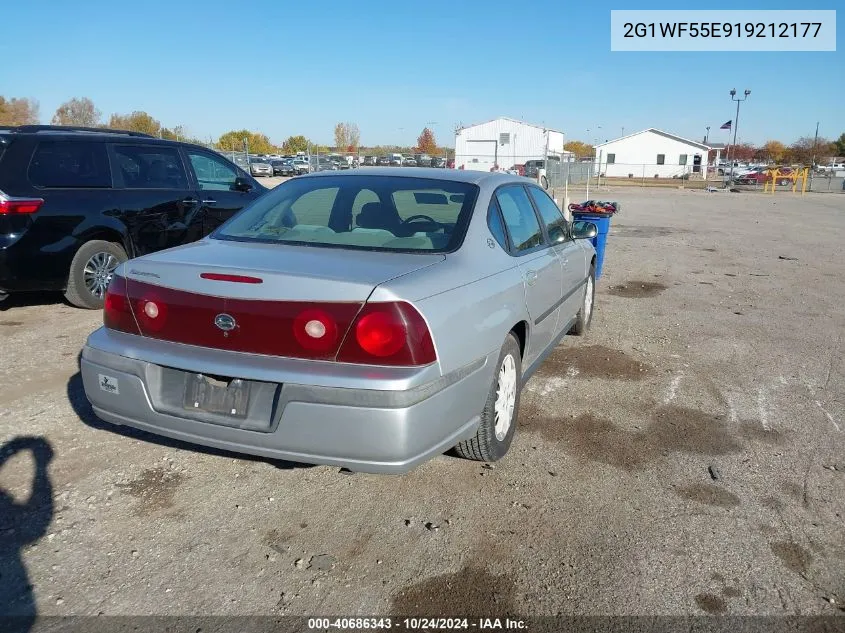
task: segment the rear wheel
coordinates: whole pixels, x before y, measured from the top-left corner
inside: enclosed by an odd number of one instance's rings
[[[120,245],[110,242],[99,240],[93,240],[84,244],[76,253],[71,263],[65,297],[69,302],[78,307],[90,309],[102,309],[105,293],[114,271],[120,263],[125,262],[128,258],[125,251]]]
[[[791,180],[787,179],[780,179],[778,182],[778,184],[783,186],[788,185],[791,183]]]
[[[544,190],[548,190],[549,184],[547,179],[546,176],[541,176],[540,181],[540,183]]]
[[[481,415],[481,421],[474,437],[459,443],[455,448],[458,455],[467,459],[491,462],[499,460],[507,453],[515,433],[518,414],[522,380],[520,345],[513,333],[509,333],[502,348],[491,387]]]

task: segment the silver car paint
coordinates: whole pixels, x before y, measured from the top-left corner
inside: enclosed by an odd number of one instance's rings
[[[363,453],[347,462],[360,470],[401,473],[432,454],[426,443],[441,449],[446,441],[472,434],[478,415],[465,416],[463,410],[480,412],[492,380],[495,360],[509,330],[520,325],[528,332],[523,373],[529,376],[569,328],[584,296],[584,283],[595,251],[587,240],[573,240],[520,257],[512,257],[494,241],[487,224],[487,209],[497,187],[507,184],[532,184],[519,176],[410,167],[400,172],[387,168],[363,168],[351,173],[448,179],[479,184],[480,193],[462,246],[452,254],[403,254],[270,244],[226,242],[210,239],[129,261],[118,272],[150,282],[149,272],[160,276],[156,283],[202,293],[247,298],[287,298],[293,300],[362,300],[369,295],[369,301],[406,300],[415,305],[428,323],[437,352],[437,364],[424,368],[392,368],[266,357],[205,349],[99,330],[90,337],[87,348],[106,352],[115,358],[132,358],[134,363],[160,363],[190,371],[260,379],[253,369],[256,362],[279,369],[268,378],[283,384],[323,386],[340,390],[365,389],[374,394],[433,383],[480,362],[482,367],[459,382],[440,389],[430,388],[430,404],[418,403],[409,408],[393,410],[395,416],[370,430],[380,433],[391,427],[391,433],[370,462]],[[96,391],[96,370],[83,356],[86,392],[103,418],[176,437],[185,436],[185,420],[164,417],[152,410],[148,393],[137,405],[145,410],[136,416],[110,415],[104,396]],[[191,424],[191,441],[259,454],[286,455],[283,445],[265,449],[247,441],[249,430],[229,429],[216,439],[203,436],[201,422]],[[325,427],[326,436],[310,433],[311,453],[299,444],[295,453],[318,463],[343,463],[342,448],[334,445],[337,429]],[[452,414],[445,428],[438,423],[434,436],[414,430],[414,445],[405,443],[418,416],[444,408]],[[261,284],[227,284],[199,279],[198,270],[240,273],[253,272],[267,280]],[[303,407],[313,415],[339,415],[360,420],[382,409],[358,406],[322,411]],[[542,263],[546,282],[530,286],[525,282],[530,270],[537,272]],[[413,376],[410,383],[396,382],[404,371]],[[338,177],[336,173],[307,175],[303,178]],[[451,408],[443,403],[444,393],[454,400]],[[320,452],[321,442],[333,445]]]

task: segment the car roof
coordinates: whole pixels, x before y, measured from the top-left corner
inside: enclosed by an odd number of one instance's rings
[[[25,125],[23,126],[0,126],[0,132],[10,138],[21,136],[42,138],[46,140],[82,140],[98,142],[113,142],[121,140],[134,143],[172,145],[176,144],[216,152],[216,150],[192,143],[170,139],[162,139],[146,134],[127,130],[74,127],[43,125]]]
[[[513,183],[522,184],[535,182],[533,180],[520,176],[498,172],[487,172],[468,170],[449,170],[421,167],[410,167],[399,170],[395,168],[363,167],[351,171],[333,172],[319,172],[305,176],[305,178],[346,177],[352,177],[365,175],[378,176],[388,176],[414,178],[426,178],[438,180],[446,180],[481,185],[497,186],[501,184]]]

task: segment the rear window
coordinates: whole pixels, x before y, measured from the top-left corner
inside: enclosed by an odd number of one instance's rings
[[[28,177],[33,186],[45,188],[111,188],[111,180],[105,144],[80,141],[42,141],[36,148],[28,170]]]
[[[462,242],[479,189],[473,184],[443,180],[382,176],[366,176],[354,175],[296,179],[286,182],[260,198],[218,229],[212,236],[217,239],[306,245],[343,248],[408,252],[448,252],[456,249]]]

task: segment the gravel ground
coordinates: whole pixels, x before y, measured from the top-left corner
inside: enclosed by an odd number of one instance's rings
[[[0,461],[0,613],[83,614],[529,614],[835,614],[845,602],[845,364],[842,353],[845,285],[845,196],[738,194],[622,189],[601,196],[622,202],[622,213],[614,221],[590,337],[566,340],[525,388],[518,432],[508,458],[489,466],[444,455],[403,476],[348,475],[331,468],[278,463],[203,449],[104,424],[89,411],[77,370],[77,355],[88,333],[100,325],[100,314],[67,307],[59,298],[13,298],[0,305],[0,446],[22,435],[37,438],[10,445]]]

